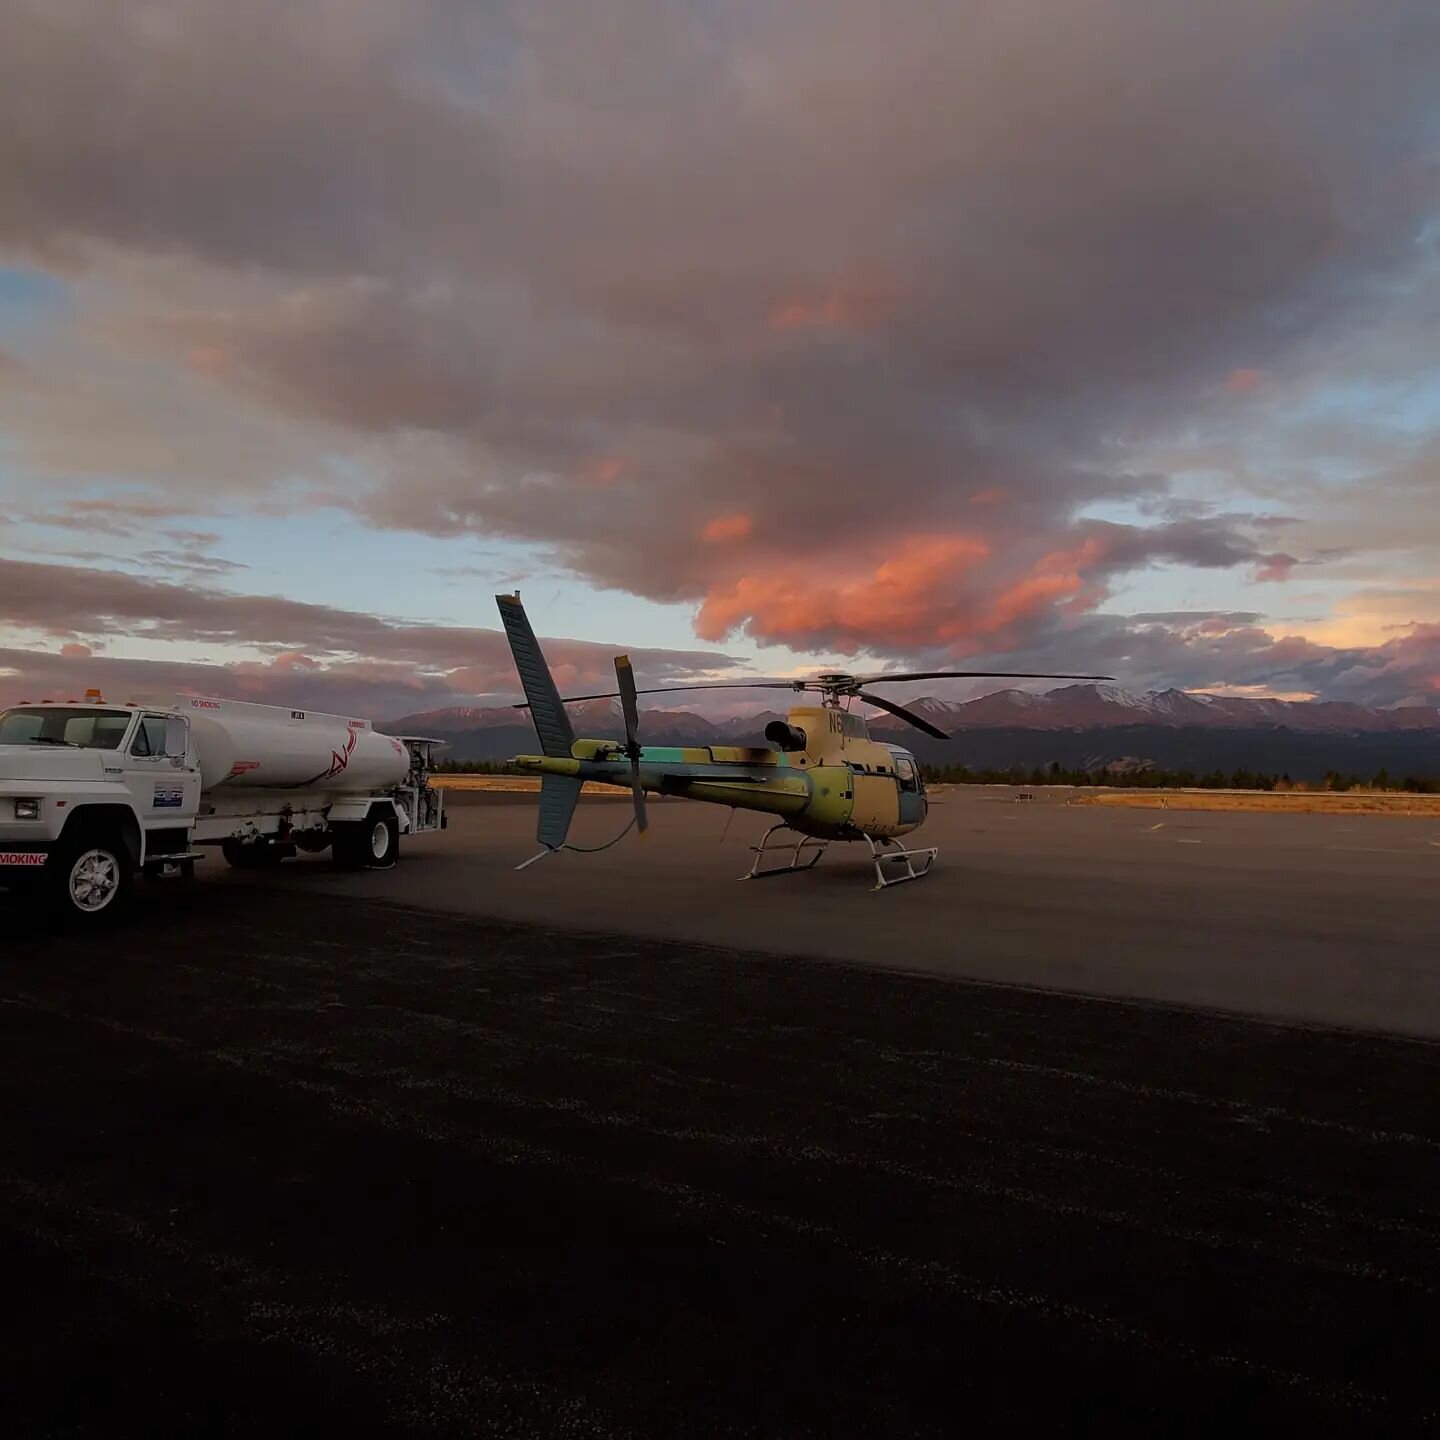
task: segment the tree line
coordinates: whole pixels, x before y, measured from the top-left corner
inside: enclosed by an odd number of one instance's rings
[[[1440,777],[1393,776],[1384,767],[1369,778],[1329,770],[1321,781],[1294,780],[1288,773],[1276,774],[1239,769],[1228,772],[1216,769],[1204,773],[1186,769],[1168,770],[1150,766],[1079,768],[1052,762],[1047,766],[1013,766],[1002,768],[972,768],[962,765],[921,765],[926,784],[956,784],[1174,789],[1216,789],[1261,791],[1316,790],[1339,792],[1361,789],[1427,794],[1440,793]],[[433,770],[439,774],[513,775],[526,774],[508,761],[450,760],[438,761]]]
[[[432,767],[432,773],[439,774],[514,775],[526,773],[507,761],[491,761],[444,759],[436,762]]]
[[[1367,789],[1424,794],[1440,793],[1440,778],[1414,776],[1392,777],[1384,767],[1370,778],[1329,770],[1321,781],[1294,780],[1288,773],[1276,774],[1239,769],[1229,772],[1217,769],[1202,773],[1188,769],[1168,770],[1150,766],[1082,768],[1066,767],[1053,761],[1049,766],[1019,766],[973,769],[963,765],[921,767],[927,784],[992,784],[1016,786],[1059,786],[1170,789],[1217,789],[1263,791],[1305,790],[1344,791]]]

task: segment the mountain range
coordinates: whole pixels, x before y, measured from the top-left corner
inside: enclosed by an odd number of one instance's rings
[[[949,732],[979,728],[1072,729],[1143,725],[1246,729],[1280,726],[1303,733],[1372,733],[1440,729],[1440,709],[1423,705],[1381,710],[1347,702],[1293,701],[1222,696],[1177,690],[1135,693],[1110,684],[1075,684],[1038,694],[1011,688],[959,703],[927,698],[906,702],[909,708]],[[716,721],[691,712],[655,709],[642,712],[650,724],[670,734],[684,733],[690,743],[709,743],[732,737],[751,737],[778,715],[772,709]],[[492,708],[454,707],[408,715],[385,727],[440,735],[524,724],[524,715],[511,706]],[[598,700],[571,705],[570,712],[578,735],[586,727],[620,725],[618,701]],[[903,722],[883,713],[868,718],[872,732],[909,729]],[[602,737],[612,732],[603,728],[593,732]]]
[[[1170,690],[1137,694],[1109,684],[1075,684],[1038,694],[1011,688],[959,703],[932,698],[905,701],[908,707],[953,737],[948,741],[936,741],[888,714],[866,715],[875,738],[904,744],[928,764],[962,763],[976,767],[1049,764],[1097,766],[1115,761],[1149,760],[1165,769],[1253,769],[1316,778],[1331,769],[1368,775],[1383,767],[1395,774],[1440,774],[1440,709],[1424,705],[1381,710],[1350,703],[1243,698]],[[427,734],[449,741],[449,756],[459,760],[497,760],[536,749],[533,729],[524,712],[508,707],[452,707],[404,716],[380,728],[394,734]],[[641,711],[641,738],[654,745],[760,743],[766,723],[781,716],[771,709],[718,721],[692,712],[654,709]],[[618,701],[597,700],[569,706],[576,734],[609,739],[624,735]]]

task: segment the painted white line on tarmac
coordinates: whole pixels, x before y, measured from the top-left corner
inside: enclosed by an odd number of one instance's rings
[[[1327,850],[1351,853],[1372,853],[1402,855],[1416,855],[1420,851],[1390,847],[1340,846],[1326,846]]]
[[[1165,822],[1160,822],[1147,828],[1151,831],[1157,831],[1165,827]]]
[[[1177,842],[1181,844],[1198,845],[1203,843],[1201,840],[1192,838],[1179,838]]]

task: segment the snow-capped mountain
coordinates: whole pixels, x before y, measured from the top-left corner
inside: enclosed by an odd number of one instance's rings
[[[1440,712],[1429,706],[1381,710],[1337,702],[1296,702],[1190,693],[1178,690],[1138,693],[1108,684],[1077,683],[1041,694],[1011,688],[962,703],[912,696],[876,681],[877,692],[900,701],[953,738],[938,741],[885,713],[865,711],[875,738],[906,744],[924,763],[979,768],[1060,764],[1089,768],[1120,760],[1202,772],[1243,768],[1317,779],[1332,769],[1369,776],[1384,768],[1397,775],[1440,775]],[[411,715],[382,728],[395,733],[431,734],[450,742],[449,757],[461,761],[496,761],[538,748],[527,712],[508,707],[458,707]],[[754,744],[761,742],[766,723],[780,717],[773,708],[720,720],[680,710],[645,709],[641,713],[641,739],[652,745]],[[576,735],[619,739],[624,733],[618,702],[601,699],[570,707]]]
[[[1285,729],[1305,733],[1384,733],[1440,729],[1440,710],[1430,706],[1376,709],[1344,702],[1303,702],[1191,693],[1175,689],[1138,693],[1110,684],[1080,683],[1038,693],[1014,689],[1002,690],[963,703],[894,694],[915,712],[948,732],[993,728],[1051,730],[1089,729],[1139,725],[1225,729]],[[641,727],[653,743],[710,743],[716,740],[756,737],[770,720],[781,717],[772,708],[718,721],[687,711],[644,709]],[[403,717],[384,728],[393,733],[431,733],[441,736],[481,729],[530,727],[526,713],[513,708],[452,707]],[[618,700],[596,700],[569,707],[576,733],[603,737],[624,731]],[[908,730],[904,722],[883,713],[865,713],[876,732]],[[874,688],[889,695],[881,681]]]

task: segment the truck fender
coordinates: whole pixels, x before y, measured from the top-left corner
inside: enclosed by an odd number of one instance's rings
[[[369,818],[375,808],[379,808],[400,819],[392,799],[366,796],[337,801],[331,805],[327,814],[328,823],[333,826],[338,824],[363,822]]]
[[[61,842],[73,839],[79,833],[93,828],[119,834],[133,865],[139,866],[143,859],[143,840],[141,827],[132,809],[122,804],[99,803],[78,806],[71,813],[61,834]]]

